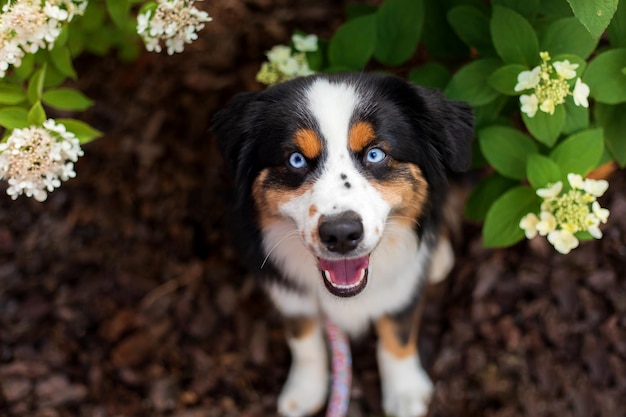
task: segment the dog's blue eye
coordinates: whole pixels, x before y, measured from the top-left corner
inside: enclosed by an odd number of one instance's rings
[[[373,148],[367,151],[366,158],[367,162],[372,163],[379,163],[383,161],[386,157],[386,154],[382,149],[378,148]]]
[[[307,165],[307,163],[305,158],[301,153],[295,152],[290,155],[289,160],[289,164],[292,168],[299,169],[305,168]]]

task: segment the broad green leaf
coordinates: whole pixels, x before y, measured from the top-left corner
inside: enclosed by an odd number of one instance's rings
[[[493,7],[493,13],[490,24],[491,33],[494,46],[498,54],[506,64],[520,64],[530,67],[539,60],[539,48],[536,33],[528,21],[522,16],[516,12],[508,8],[497,5]]]
[[[12,105],[21,103],[26,100],[26,95],[24,91],[20,86],[12,84],[8,84],[0,83],[0,104],[8,105]]]
[[[522,71],[526,71],[529,69],[523,65],[515,64],[506,65],[498,69],[491,74],[488,79],[489,85],[501,94],[510,95],[519,95],[522,93],[514,91],[514,88],[517,83],[517,77]]]
[[[396,66],[401,64],[408,60],[414,53],[417,47],[422,32],[424,17],[424,7],[423,0],[386,0],[381,5],[376,15],[376,41],[374,51],[374,56],[378,61],[391,66]]]
[[[510,101],[510,97],[502,95],[499,95],[496,99],[484,105],[473,108],[475,117],[475,130],[485,127],[498,124],[507,124],[509,121],[500,114]]]
[[[40,101],[36,101],[31,108],[28,113],[28,121],[30,125],[34,125],[39,126],[43,124],[46,119],[46,114]]]
[[[576,173],[584,176],[596,167],[603,153],[604,145],[603,129],[599,128],[582,131],[568,137],[552,150],[549,157],[558,164],[564,177],[569,173]]]
[[[555,109],[554,113],[551,115],[542,111],[537,111],[533,117],[529,117],[524,113],[522,113],[522,118],[525,125],[529,132],[539,141],[551,148],[556,142],[565,124],[565,107],[559,104]]]
[[[598,41],[592,37],[586,29],[576,18],[571,17],[557,20],[553,22],[541,33],[540,40],[540,50],[547,51],[553,56],[560,54],[574,54],[584,59],[588,57],[596,48]]]
[[[14,67],[13,70],[16,76],[19,81],[24,82],[30,77],[33,71],[35,62],[35,54],[25,54],[19,67]]]
[[[594,39],[599,39],[608,26],[617,8],[618,2],[620,0],[568,0],[569,3],[576,17],[587,29]]]
[[[569,135],[588,128],[589,127],[590,119],[589,108],[575,105],[574,100],[570,98],[564,102],[565,116],[565,123],[561,133],[564,135]]]
[[[498,92],[491,87],[487,81],[490,74],[500,67],[501,61],[494,58],[487,58],[474,61],[461,68],[452,78],[445,90],[445,94],[450,98],[465,101],[473,106],[480,106],[488,103],[492,101],[498,96]]]
[[[532,188],[527,186],[518,186],[508,191],[493,203],[486,216],[483,228],[483,244],[487,247],[503,247],[513,245],[524,238],[524,232],[519,226],[520,220],[527,214],[531,212],[538,212],[540,203],[538,198]]]
[[[611,22],[611,23],[607,29],[607,35],[613,48],[626,48],[626,1],[620,1],[620,2]]]
[[[420,42],[428,52],[428,60],[450,60],[446,62],[451,62],[468,56],[468,46],[457,36],[455,36],[454,31],[446,17],[452,5],[459,0],[434,1],[422,0],[424,3],[424,13],[425,17]],[[480,51],[481,57],[491,56],[495,56],[495,51],[491,48],[492,52]],[[470,2],[476,2],[476,0],[470,0]]]
[[[28,111],[21,107],[7,107],[0,109],[0,125],[6,129],[10,129],[25,128],[30,125],[28,121]]]
[[[562,175],[558,164],[548,157],[538,154],[529,155],[527,163],[527,174],[528,180],[533,187],[533,188],[538,189],[554,183],[562,179]]]
[[[495,172],[494,174],[478,183],[473,189],[467,200],[465,208],[465,216],[470,219],[476,221],[483,222],[489,209],[494,202],[509,189],[519,182],[501,176]]]
[[[539,9],[540,0],[526,0],[522,1],[516,0],[492,0],[492,4],[509,8],[529,19],[533,18],[536,13]]]
[[[345,5],[346,19],[348,21],[358,17],[365,16],[376,12],[378,8],[374,6],[366,4],[354,3],[349,3]]]
[[[343,67],[355,70],[361,70],[371,58],[374,51],[374,46],[376,38],[376,14],[356,18],[350,21],[345,23],[337,29],[330,42],[329,47],[329,62],[331,67]]]
[[[439,89],[443,90],[450,80],[451,75],[448,69],[442,65],[431,61],[418,68],[412,69],[408,75],[408,79],[415,84]]]
[[[601,103],[614,104],[626,102],[626,75],[622,70],[626,65],[626,48],[620,48],[607,51],[600,54],[591,61],[583,77],[583,81],[590,86],[590,96]]]
[[[59,47],[58,46],[49,52],[50,58],[55,68],[63,75],[70,78],[74,79],[78,78],[72,62],[72,57],[69,48],[65,46]]]
[[[480,148],[485,157],[497,172],[506,177],[521,180],[526,178],[526,171],[527,159],[529,155],[537,153],[537,147],[532,139],[522,133],[518,130],[508,127],[500,126],[491,126],[478,131],[477,135],[479,140]]]
[[[609,105],[597,103],[595,107],[595,116],[599,124],[603,128],[606,145],[611,155],[618,163],[622,168],[626,167],[626,113],[626,103],[622,103],[617,105]]]
[[[130,4],[128,0],[106,0],[106,7],[110,17],[117,27],[122,28],[126,25],[127,22],[130,18],[129,14],[130,10]]]
[[[27,95],[28,101],[32,104],[36,103],[41,99],[46,75],[46,69],[47,67],[45,63],[43,66],[32,75],[29,81],[27,89]]]
[[[466,44],[477,49],[483,55],[492,55],[495,51],[492,44],[489,26],[489,17],[477,8],[469,5],[463,5],[453,8],[448,12],[447,17],[449,23],[459,38]]]
[[[86,123],[79,120],[73,119],[66,119],[56,119],[56,122],[64,125],[67,130],[75,134],[81,144],[87,143],[103,135],[103,133],[92,127]]]
[[[46,105],[62,110],[81,111],[88,109],[94,102],[79,91],[67,88],[59,88],[57,89],[49,90],[43,93],[42,100]]]

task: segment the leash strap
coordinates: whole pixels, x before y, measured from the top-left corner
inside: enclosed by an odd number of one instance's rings
[[[332,370],[331,381],[331,392],[329,402],[327,408],[326,417],[345,417],[348,408],[352,375],[352,362],[349,342],[345,334],[330,320],[326,319],[325,325],[327,337],[329,342],[331,354],[331,366]]]

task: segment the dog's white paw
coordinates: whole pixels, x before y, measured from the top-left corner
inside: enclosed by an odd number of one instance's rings
[[[384,411],[388,415],[398,417],[421,417],[426,415],[433,391],[433,385],[428,376],[421,366],[417,355],[399,359],[379,348],[378,358],[381,377],[383,404]]]
[[[278,413],[286,417],[299,417],[313,414],[318,411],[324,406],[327,396],[329,381],[326,346],[319,326],[308,335],[300,339],[289,339],[288,343],[291,350],[292,362],[287,380],[278,399]]]

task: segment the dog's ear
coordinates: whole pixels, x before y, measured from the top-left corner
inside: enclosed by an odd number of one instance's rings
[[[442,93],[436,90],[420,87],[416,87],[420,96],[426,103],[430,117],[436,121],[439,139],[435,146],[442,157],[442,160],[448,169],[454,172],[463,172],[469,169],[471,161],[471,144],[474,134],[474,116],[471,107],[466,103],[445,98]]]
[[[237,94],[228,108],[219,111],[212,118],[211,130],[216,133],[217,143],[220,151],[225,158],[232,172],[236,174],[241,152],[245,148],[246,138],[250,133],[252,128],[250,113],[250,108],[256,100],[258,93],[250,92]]]

